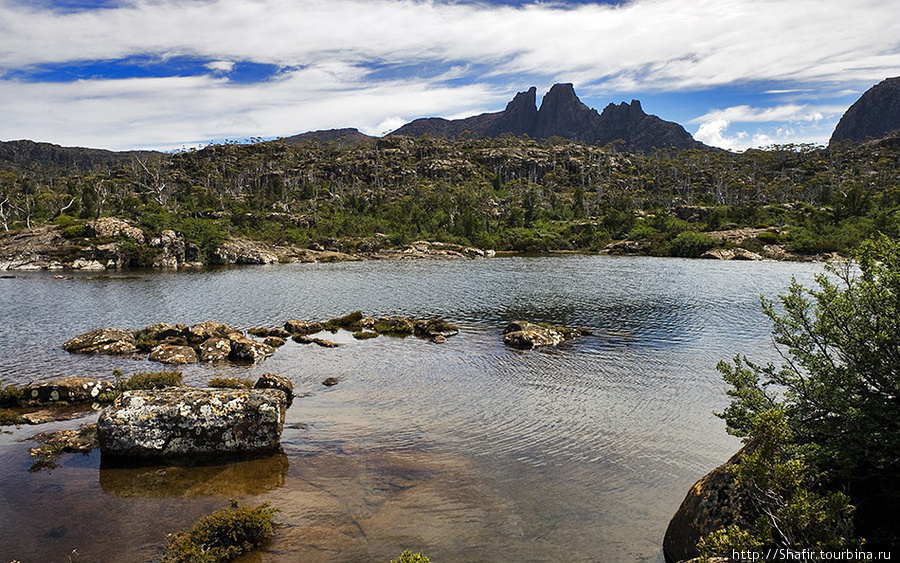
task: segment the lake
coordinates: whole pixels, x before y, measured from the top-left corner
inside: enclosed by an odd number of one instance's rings
[[[576,255],[557,257],[507,257],[467,261],[431,260],[296,264],[178,272],[140,271],[66,274],[63,280],[43,271],[0,280],[0,381],[21,384],[71,375],[111,378],[113,368],[129,373],[162,369],[144,359],[69,355],[60,348],[69,337],[100,327],[141,328],[153,322],[192,323],[213,320],[241,328],[282,325],[287,319],[324,320],[360,309],[364,314],[445,318],[460,327],[460,333],[441,345],[413,337],[355,341],[348,332],[326,337],[344,344],[334,350],[290,342],[254,367],[199,365],[184,367],[185,381],[199,387],[213,377],[256,377],[268,371],[289,377],[299,395],[288,412],[281,456],[222,465],[105,467],[99,454],[64,454],[55,468],[32,471],[27,438],[40,431],[72,428],[96,418],[9,429],[0,439],[0,561],[47,562],[86,562],[151,561],[162,550],[166,534],[189,527],[198,517],[235,499],[246,505],[268,502],[279,510],[277,535],[264,552],[243,557],[242,562],[386,562],[407,548],[427,553],[435,563],[494,562],[660,562],[664,530],[691,484],[741,447],[712,413],[728,404],[716,363],[742,353],[756,361],[780,361],[758,298],[786,293],[792,276],[809,287],[822,264],[717,261]],[[592,328],[595,334],[549,349],[517,352],[502,345],[502,330],[508,322],[518,319]],[[321,385],[327,376],[341,379],[334,388]]]

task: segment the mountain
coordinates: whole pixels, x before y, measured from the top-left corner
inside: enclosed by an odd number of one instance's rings
[[[423,118],[415,120],[394,131],[389,135],[432,136],[456,138],[466,133],[478,137],[494,137],[507,133],[518,136],[524,134],[539,140],[557,136],[590,144],[604,144],[621,139],[625,142],[625,148],[647,152],[653,148],[709,148],[694,139],[682,126],[645,113],[637,99],[630,103],[610,104],[600,113],[584,104],[577,96],[572,84],[554,84],[544,97],[538,110],[536,103],[536,87],[531,87],[528,91],[518,93],[502,112],[482,114],[462,119]]]
[[[283,142],[290,144],[302,144],[306,142],[324,143],[333,142],[343,146],[354,146],[364,141],[373,140],[377,138],[362,133],[358,130],[354,128],[344,128],[340,129],[323,130],[304,133],[280,139]]]
[[[69,170],[73,169],[90,170],[96,167],[109,167],[130,161],[135,157],[145,158],[150,156],[162,154],[154,151],[134,151],[118,152],[100,149],[73,147],[64,147],[54,144],[24,140],[0,142],[0,170],[26,170],[37,171],[42,169]]]
[[[880,139],[895,131],[900,130],[900,77],[886,79],[868,90],[845,112],[836,127],[829,143],[834,143],[847,140],[855,142],[860,142],[869,139]]]

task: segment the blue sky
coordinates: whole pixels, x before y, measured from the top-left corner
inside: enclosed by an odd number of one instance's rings
[[[536,85],[540,96],[555,82],[572,82],[583,102],[601,111],[607,104],[640,99],[645,111],[681,124],[700,141],[732,150],[783,143],[826,143],[842,113],[868,88],[887,77],[900,76],[900,21],[895,0],[629,0],[614,2],[538,2],[519,0],[0,0],[0,140],[22,139],[123,150],[133,148],[174,149],[228,139],[286,136],[312,130],[351,127],[378,136],[420,116],[456,118],[502,109],[515,93]]]

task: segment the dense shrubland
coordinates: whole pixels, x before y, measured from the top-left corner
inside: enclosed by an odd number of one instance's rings
[[[171,228],[206,250],[233,236],[305,246],[336,239],[362,239],[382,232],[393,245],[424,239],[519,251],[562,250],[597,250],[618,239],[642,240],[651,254],[692,256],[714,244],[704,233],[738,227],[770,227],[770,231],[737,244],[756,250],[767,244],[781,244],[793,252],[811,254],[846,250],[877,231],[897,235],[897,211],[900,207],[900,137],[866,145],[842,145],[826,148],[807,145],[787,145],[737,154],[712,150],[656,151],[646,154],[623,154],[616,145],[588,146],[557,138],[542,142],[507,135],[496,139],[460,139],[388,137],[351,146],[334,143],[289,144],[283,141],[217,145],[171,154],[142,154],[89,170],[36,161],[26,164],[0,161],[0,229],[11,230],[53,221],[73,238],[83,235],[83,222],[105,214],[132,218],[150,235]]]

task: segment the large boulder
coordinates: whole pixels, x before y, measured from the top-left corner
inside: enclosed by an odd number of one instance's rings
[[[238,390],[234,389],[212,389],[169,388],[160,390],[125,392],[100,416],[97,429],[100,448],[103,455],[143,458],[198,457],[267,453],[279,450],[287,402],[284,392],[271,389]]]
[[[135,342],[135,331],[115,328],[105,328],[91,331],[77,336],[64,343],[63,348],[70,353],[94,353],[114,355],[134,353],[138,351]]]
[[[204,341],[198,345],[199,359],[204,362],[222,361],[228,358],[231,352],[231,343],[229,339],[213,337]]]
[[[86,226],[88,233],[95,237],[104,238],[121,237],[128,238],[139,244],[144,244],[145,238],[142,230],[121,219],[110,217],[102,217],[96,220],[88,222]]]
[[[729,473],[729,468],[739,462],[753,445],[749,443],[724,464],[714,469],[693,485],[670,522],[663,541],[663,552],[668,563],[688,560],[700,556],[696,545],[702,538],[711,533],[734,524],[744,529],[749,528],[756,515],[750,508],[750,504],[746,496],[737,486],[734,479]]]

